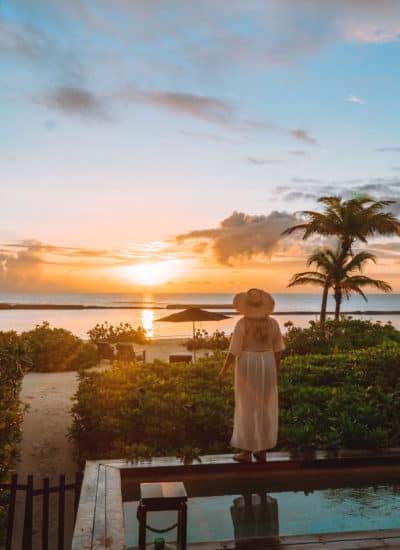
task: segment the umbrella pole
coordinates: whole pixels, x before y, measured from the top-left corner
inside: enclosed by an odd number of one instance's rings
[[[193,333],[194,349],[194,360],[196,360],[196,337],[195,328],[195,324],[194,319],[192,323],[193,325]]]

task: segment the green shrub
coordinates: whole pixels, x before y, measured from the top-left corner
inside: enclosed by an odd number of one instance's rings
[[[40,325],[38,325],[32,330],[23,332],[20,337],[21,341],[26,345],[31,359],[31,370],[38,372],[61,372],[69,370],[76,370],[80,368],[88,368],[97,364],[97,352],[96,348],[93,344],[84,342],[79,338],[67,330],[60,328],[51,328],[48,322],[44,322]]]
[[[202,453],[225,452],[229,450],[233,415],[233,392],[232,377],[223,387],[215,380],[222,363],[224,354],[216,353],[211,357],[190,365],[169,365],[159,362],[142,367],[118,364],[111,370],[99,373],[81,373],[79,387],[73,410],[74,423],[72,431],[83,456],[95,458],[106,456],[138,456],[138,446],[142,445],[148,454],[159,455],[174,454],[180,456],[185,454],[184,447],[200,449]],[[301,449],[351,447],[383,447],[400,445],[400,345],[392,342],[368,349],[328,355],[307,355],[287,358],[282,362],[280,391],[280,427],[278,449]]]
[[[229,441],[228,434],[231,429],[233,409],[233,392],[232,383],[222,386],[216,379],[221,360],[216,357],[203,359],[193,364],[168,364],[157,362],[143,366],[116,364],[109,370],[101,372],[81,372],[79,386],[72,412],[74,420],[72,434],[78,443],[82,456],[117,456],[123,453],[129,454],[128,447],[139,444],[151,449],[154,455],[181,454],[182,448],[189,446],[208,453],[212,449],[227,450]]]
[[[199,349],[219,350],[223,351],[228,349],[230,341],[230,337],[226,335],[224,331],[216,330],[210,337],[206,329],[197,329],[194,338],[187,339],[186,345],[186,349],[190,350]]]
[[[150,342],[146,335],[146,330],[140,326],[135,330],[129,323],[121,323],[115,327],[106,322],[102,324],[96,324],[95,327],[87,332],[91,342],[95,344],[99,342],[107,342],[113,344],[119,342],[123,342],[145,344]]]
[[[0,483],[7,481],[9,472],[15,461],[17,454],[17,445],[20,439],[22,419],[23,416],[22,405],[19,398],[23,373],[25,369],[29,366],[29,361],[27,353],[18,336],[14,331],[8,332],[0,332]],[[4,534],[4,523],[6,515],[6,501],[0,492],[0,546],[2,537]]]
[[[285,324],[287,331],[284,337],[286,349],[284,353],[285,356],[291,355],[316,354],[329,354],[341,351],[348,351],[380,345],[386,342],[395,342],[400,343],[400,332],[390,323],[383,324],[379,322],[374,322],[367,320],[352,319],[351,317],[343,317],[340,321],[328,320],[322,328],[319,322],[309,321],[309,327],[303,328],[296,327],[290,322]]]

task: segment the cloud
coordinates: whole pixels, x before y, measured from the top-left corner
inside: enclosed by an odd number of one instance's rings
[[[267,159],[251,157],[248,157],[247,159],[247,163],[248,162],[255,165],[265,165],[267,164],[272,165],[277,164],[281,164],[282,161],[277,159]]]
[[[400,146],[384,146],[386,147],[382,147],[376,148],[376,151],[381,152],[400,152]]]
[[[36,289],[46,290],[47,281],[61,281],[65,288],[65,268],[68,268],[68,273],[80,273],[83,269],[88,273],[96,274],[99,268],[112,268],[133,265],[151,261],[160,262],[175,259],[173,252],[168,251],[166,243],[154,243],[124,250],[112,249],[94,249],[77,247],[57,246],[32,239],[13,243],[0,243],[0,276],[1,288],[5,290]]]
[[[297,177],[293,177],[292,176],[291,181],[295,183],[317,184],[321,183],[321,180],[313,178],[305,178]]]
[[[127,101],[140,102],[148,104],[180,114],[189,115],[195,118],[205,120],[209,122],[224,124],[231,123],[233,118],[233,110],[229,104],[218,98],[200,95],[165,91],[157,91],[143,90],[130,86],[120,94],[120,98]]]
[[[240,212],[233,212],[231,216],[223,220],[217,228],[196,230],[176,236],[176,241],[180,244],[186,241],[192,241],[196,244],[198,240],[204,241],[206,239],[210,242],[215,259],[221,264],[230,265],[234,260],[248,259],[258,255],[271,255],[278,249],[282,231],[296,222],[295,216],[289,213],[276,211],[266,215],[250,215]]]
[[[311,136],[304,130],[300,128],[296,128],[298,129],[289,130],[289,134],[301,141],[303,141],[308,144],[314,145],[318,144],[318,142],[315,138]]]
[[[297,156],[303,156],[307,154],[306,151],[302,150],[291,150],[290,149],[289,154]]]
[[[353,103],[363,105],[366,103],[365,100],[362,99],[357,96],[353,95],[350,95],[345,101]]]
[[[308,193],[299,191],[291,191],[285,195],[284,200],[289,201],[307,200],[311,200],[315,201],[318,199],[318,195],[312,193]]]
[[[81,78],[82,73],[82,69],[79,57],[74,49],[65,46],[65,42],[61,41],[57,42],[44,30],[29,24],[24,24],[2,18],[1,5],[0,6],[0,57],[9,61],[15,58],[20,62],[26,62],[30,69],[33,63],[36,68],[46,72],[56,73],[58,77],[67,78]]]
[[[311,201],[315,204],[320,196],[339,195],[346,199],[350,199],[356,196],[363,195],[368,195],[377,200],[390,200],[395,202],[388,209],[396,215],[400,215],[400,177],[381,177],[367,179],[359,178],[355,178],[348,180],[338,180],[323,184],[317,180],[310,180],[299,178],[294,178],[291,180],[302,184],[302,189],[298,191],[286,188],[277,187],[276,191],[280,190],[282,200],[293,201]]]
[[[85,89],[77,87],[66,86],[54,89],[46,95],[44,102],[50,107],[69,115],[75,115],[104,120],[108,118],[107,112],[104,100],[98,97],[91,92]]]

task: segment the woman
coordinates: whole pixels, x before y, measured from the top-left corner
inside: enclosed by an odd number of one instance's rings
[[[266,451],[276,446],[278,427],[278,387],[280,360],[280,353],[284,348],[282,336],[277,321],[268,316],[273,312],[275,302],[269,294],[259,289],[251,289],[245,293],[241,293],[235,296],[233,305],[243,316],[237,323],[233,332],[229,350],[224,365],[218,375],[219,380],[223,381],[226,371],[236,359],[235,380],[235,401],[234,426],[231,445],[242,451],[234,456],[234,460],[241,462],[252,462],[252,454],[258,462],[266,462]]]

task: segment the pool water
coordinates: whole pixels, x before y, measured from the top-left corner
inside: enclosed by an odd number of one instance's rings
[[[188,542],[221,541],[276,535],[293,535],[398,528],[400,524],[400,485],[396,484],[340,488],[317,490],[308,493],[301,491],[268,492],[253,484],[247,488],[241,487],[241,494],[214,496],[190,496],[190,488],[188,488]],[[136,547],[138,538],[136,517],[137,501],[124,502],[126,540],[129,547]],[[176,512],[153,512],[148,514],[148,524],[159,529],[164,528],[176,522]],[[175,530],[163,535],[167,541],[174,541],[176,536]],[[158,536],[148,531],[148,542]]]

